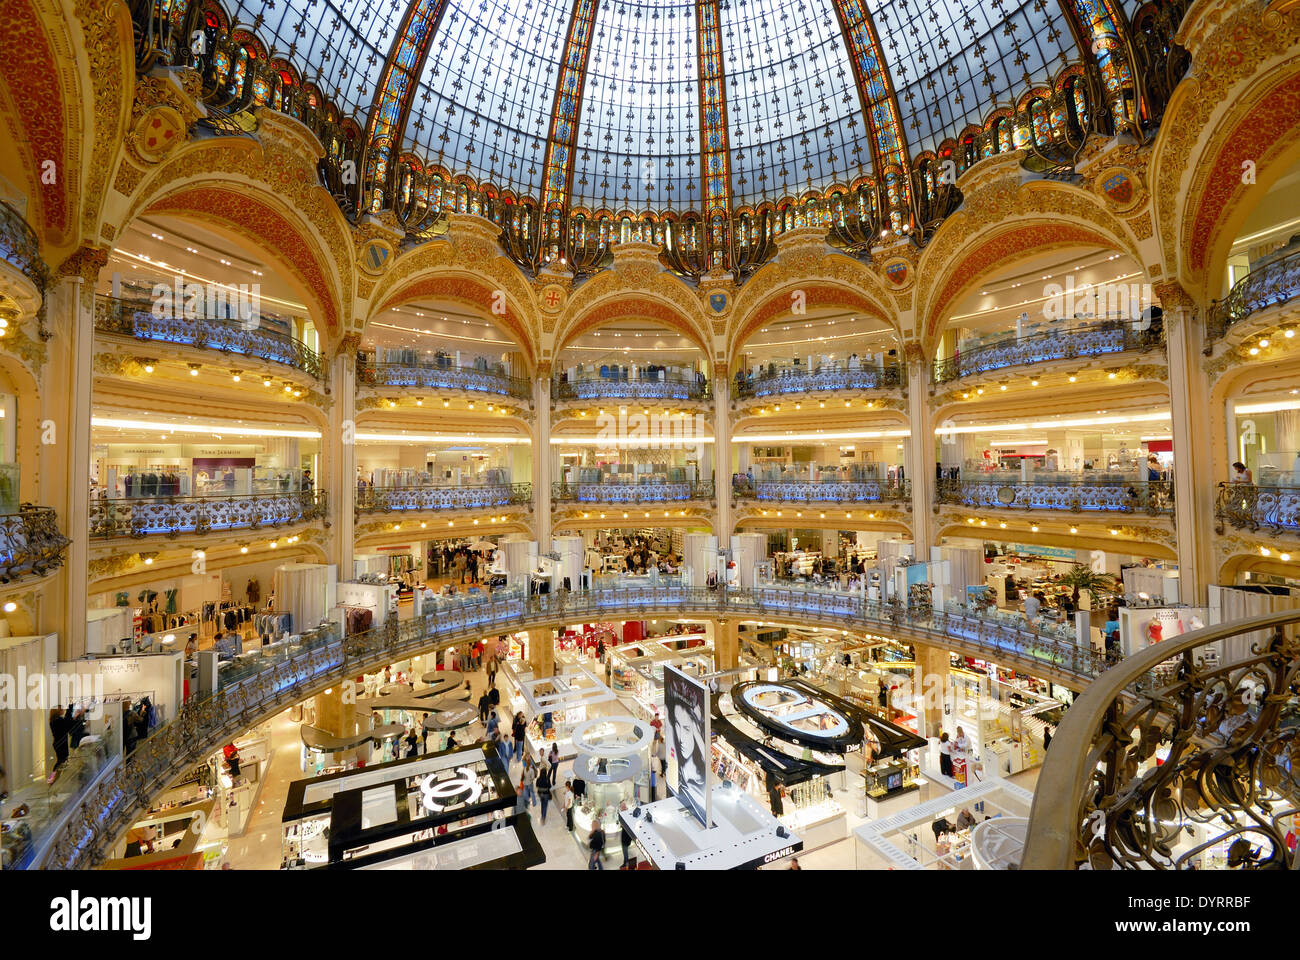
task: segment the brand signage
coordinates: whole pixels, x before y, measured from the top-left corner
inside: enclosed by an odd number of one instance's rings
[[[664,674],[665,709],[667,717],[665,740],[667,758],[666,781],[669,789],[707,830],[711,820],[710,771],[710,712],[708,690],[702,683],[670,665],[665,665]]]

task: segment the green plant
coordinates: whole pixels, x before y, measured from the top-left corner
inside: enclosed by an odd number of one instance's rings
[[[1072,588],[1072,601],[1078,606],[1081,591],[1087,591],[1091,601],[1095,606],[1099,594],[1114,593],[1117,588],[1115,579],[1108,574],[1099,573],[1084,565],[1077,565],[1058,578],[1058,584]]]

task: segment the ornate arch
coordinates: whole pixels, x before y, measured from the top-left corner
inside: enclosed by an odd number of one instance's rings
[[[620,292],[585,304],[573,311],[566,311],[567,316],[556,332],[554,352],[556,356],[567,345],[582,334],[621,319],[632,318],[651,320],[683,334],[700,348],[707,362],[711,356],[709,342],[703,335],[693,316],[683,310],[680,305],[649,291],[637,292]]]
[[[1172,95],[1154,146],[1150,178],[1156,224],[1166,263],[1177,268],[1187,290],[1202,293],[1209,289],[1215,263],[1221,264],[1224,245],[1232,242],[1229,227],[1239,224],[1250,211],[1236,212],[1245,185],[1241,183],[1241,159],[1256,160],[1256,184],[1249,189],[1260,190],[1270,172],[1284,170],[1297,141],[1298,114],[1296,84],[1300,69],[1293,58],[1300,41],[1300,20],[1259,4],[1234,4],[1224,0],[1211,0],[1193,6],[1175,38],[1192,54],[1192,69]],[[1224,208],[1231,212],[1220,223],[1197,223],[1206,202],[1222,205],[1203,212],[1213,218]],[[1215,163],[1236,161],[1235,170],[1215,170]],[[1197,233],[1209,239],[1204,248],[1194,253]],[[1282,96],[1270,99],[1266,94],[1275,90]]]
[[[642,316],[658,321],[684,334],[704,351],[706,358],[712,358],[711,337],[708,323],[703,317],[698,297],[682,281],[663,271],[658,261],[658,248],[645,244],[621,244],[614,247],[615,266],[613,270],[601,272],[584,283],[573,293],[558,317],[543,316],[543,333],[554,332],[554,354],[580,333],[621,317]]]
[[[804,293],[804,304],[807,309],[827,308],[851,310],[858,314],[874,317],[883,321],[897,332],[897,325],[886,308],[857,289],[840,281],[829,281],[820,277],[788,281],[779,288],[771,290],[763,300],[753,303],[735,328],[728,342],[728,354],[729,358],[741,349],[752,336],[773,320],[791,310],[792,295],[796,290]]]

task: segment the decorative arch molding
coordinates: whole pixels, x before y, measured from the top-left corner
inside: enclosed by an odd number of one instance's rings
[[[506,298],[507,308],[505,314],[494,314],[493,307],[498,301],[497,293],[501,288],[493,278],[486,278],[477,273],[447,266],[415,273],[398,286],[390,287],[382,299],[374,298],[367,321],[390,309],[425,298],[454,301],[465,305],[498,323],[509,333],[523,353],[530,370],[536,365],[535,337],[523,319],[526,314],[515,299],[508,292]]]
[[[1108,521],[1093,521],[1097,531],[1088,530],[1086,516],[1079,521],[1080,534],[1067,536],[1071,546],[1081,550],[1117,551],[1117,540],[1126,553],[1159,559],[1178,560],[1172,527],[1168,528],[1153,524],[1143,524],[1144,515],[1109,515]],[[1003,531],[990,524],[989,528],[974,528],[979,536],[992,536],[995,532],[1001,540],[1010,541],[1013,535],[1015,542],[1047,546],[1060,546],[1063,535],[1060,531],[1048,530],[1048,525],[1059,518],[1047,518],[1040,511],[1031,516],[1042,523],[1045,530],[1037,534],[1022,529]],[[934,533],[935,542],[944,537],[972,537],[972,527],[954,516],[937,519]],[[1019,526],[1028,521],[1025,517],[966,508],[961,515],[982,514],[990,518],[1014,520]],[[1120,530],[1119,536],[1109,536],[1107,524]],[[1078,515],[1069,514],[1071,520],[1078,519]]]
[[[1294,64],[1295,50],[1300,43],[1300,19],[1279,4],[1243,4],[1225,0],[1207,0],[1193,5],[1174,39],[1192,54],[1192,66],[1186,78],[1175,89],[1154,144],[1150,178],[1156,224],[1166,264],[1178,264],[1186,286],[1193,281],[1190,273],[1183,270],[1184,256],[1190,255],[1189,240],[1180,229],[1180,210],[1185,223],[1206,193],[1203,181],[1195,194],[1193,180],[1199,170],[1204,181],[1214,172],[1206,168],[1210,158],[1227,145],[1225,124],[1213,122],[1216,114],[1250,110],[1260,99],[1252,92],[1280,81],[1279,65]],[[1246,131],[1247,138],[1253,140],[1254,132]],[[1276,119],[1269,124],[1276,129]]]
[[[344,319],[350,314],[354,277],[354,244],[350,227],[328,192],[319,185],[319,176],[303,154],[304,144],[291,140],[291,133],[310,134],[300,123],[268,111],[261,115],[282,136],[265,137],[262,143],[245,138],[225,137],[191,142],[178,149],[174,155],[154,170],[132,195],[132,199],[120,223],[127,224],[145,211],[205,217],[224,224],[262,244],[283,262],[300,281],[307,275],[320,277],[307,288],[321,306],[328,343],[344,335]],[[252,200],[267,210],[260,224],[251,224],[241,208]],[[197,190],[209,191],[191,200],[202,200],[194,209],[177,208],[176,198]],[[320,151],[319,143],[312,138],[312,150]]]
[[[94,237],[108,174],[115,165],[114,155],[120,151],[134,85],[131,20],[126,6],[98,0],[77,0],[68,7],[52,0],[10,0],[4,14],[6,37],[5,69],[0,75],[0,115],[17,163],[4,168],[27,195],[29,203],[27,218],[40,238],[46,260],[59,261],[86,237]],[[53,163],[52,179],[44,176],[47,162]]]
[[[760,326],[791,305],[790,294],[797,289],[805,289],[809,295],[808,305],[812,305],[814,293],[827,305],[847,307],[877,317],[899,332],[899,325],[894,311],[889,305],[896,302],[877,272],[857,259],[835,252],[829,252],[822,256],[809,256],[801,251],[783,251],[776,259],[764,265],[746,283],[738,295],[729,320],[726,340],[729,351],[737,350]],[[833,304],[829,298],[840,297],[842,302]]]
[[[710,341],[699,308],[698,302],[680,282],[661,273],[636,280],[616,271],[599,275],[583,285],[569,302],[556,323],[553,352],[556,354],[580,335],[609,323],[625,318],[641,318],[657,322],[681,333],[698,346],[707,358],[711,357]]]
[[[1286,578],[1294,577],[1294,563],[1284,563],[1274,556],[1264,557],[1259,552],[1260,545],[1274,548],[1273,553],[1285,551],[1289,545],[1293,554],[1300,554],[1300,540],[1294,540],[1290,543],[1280,542],[1275,538],[1266,538],[1262,535],[1252,546],[1248,537],[1234,536],[1219,539],[1221,555],[1227,557],[1220,561],[1215,583],[1227,585],[1235,584],[1244,572],[1268,574]]]

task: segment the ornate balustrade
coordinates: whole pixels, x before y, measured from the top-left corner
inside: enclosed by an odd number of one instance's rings
[[[1026,336],[1009,338],[934,361],[933,377],[936,384],[946,383],[979,373],[1013,368],[1054,360],[1104,356],[1132,351],[1148,351],[1160,347],[1163,342],[1162,325],[1152,324],[1145,328],[1126,321],[1108,321],[1073,328]]]
[[[13,266],[26,276],[43,292],[48,271],[40,253],[39,243],[35,233],[22,215],[7,202],[0,201],[0,258]]]
[[[320,355],[292,336],[271,328],[260,326],[261,318],[255,315],[243,320],[209,317],[155,316],[151,303],[96,296],[94,323],[97,331],[131,337],[141,340],[188,346],[244,356],[295,368],[317,378],[322,377],[323,367]]]
[[[848,480],[838,481],[785,480],[779,481],[752,481],[745,477],[735,477],[733,481],[733,495],[738,498],[782,502],[811,503],[907,502],[911,496],[911,481]]]
[[[1259,311],[1287,303],[1300,296],[1300,249],[1253,268],[1245,277],[1236,282],[1224,299],[1213,302],[1207,316],[1206,337],[1210,343],[1223,337],[1232,325]]]
[[[736,379],[737,397],[743,399],[800,394],[855,390],[892,390],[906,386],[905,368],[900,365],[850,367],[837,365],[832,367],[823,366],[814,370],[787,367],[757,376]]]
[[[1258,486],[1253,484],[1219,483],[1215,511],[1217,532],[1222,533],[1225,522],[1237,529],[1249,528],[1253,533],[1264,527],[1275,534],[1300,531],[1300,487]]]
[[[1188,869],[1219,865],[1240,869],[1296,869],[1297,855],[1288,845],[1283,820],[1300,808],[1300,719],[1296,691],[1300,672],[1299,611],[1289,611],[1190,632],[1147,648],[1108,670],[1075,700],[1053,738],[1037,783],[1021,869]]]
[[[691,482],[602,483],[574,483],[556,482],[552,484],[552,502],[559,503],[632,504],[711,500],[714,494],[714,483],[710,480]]]
[[[69,540],[59,529],[55,509],[23,503],[17,513],[0,515],[0,583],[7,583],[15,579],[30,575],[39,577],[62,565]]]
[[[438,601],[418,619],[388,622],[384,627],[344,639],[325,632],[222,671],[220,690],[209,699],[187,701],[173,721],[160,728],[89,794],[56,841],[44,866],[70,869],[87,867],[105,858],[118,838],[169,783],[243,730],[333,684],[379,669],[383,664],[502,631],[541,628],[566,623],[650,616],[750,618],[826,625],[839,629],[884,629],[901,639],[948,644],[955,649],[1083,686],[1100,675],[1107,665],[1096,653],[1009,623],[877,603],[850,592],[769,587],[752,590],[663,585],[632,589],[615,588],[527,597],[516,591]]]
[[[639,378],[621,379],[592,376],[569,380],[552,382],[552,399],[559,401],[586,400],[684,401],[691,400],[706,400],[709,396],[709,385],[707,379],[671,377],[660,379]]]
[[[492,394],[527,400],[532,397],[531,382],[524,378],[514,377],[501,372],[470,367],[430,364],[377,363],[358,359],[357,380],[360,385],[411,387],[431,390],[454,389]]]
[[[90,537],[95,540],[122,537],[142,538],[153,535],[176,536],[183,533],[201,534],[241,529],[251,530],[322,519],[327,514],[327,497],[323,491],[303,491],[277,494],[261,494],[234,496],[91,499],[90,504]]]
[[[368,487],[357,492],[356,508],[357,512],[429,511],[489,508],[532,503],[532,483],[512,484],[491,484],[455,487],[426,486],[422,487]]]
[[[1051,482],[951,479],[937,480],[937,502],[972,507],[1081,512],[1108,512],[1127,513],[1144,512],[1152,516],[1173,515],[1174,509],[1172,481],[1095,481]]]

